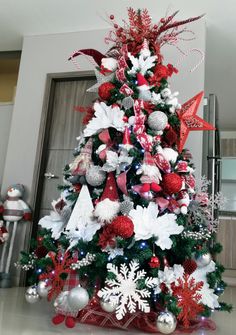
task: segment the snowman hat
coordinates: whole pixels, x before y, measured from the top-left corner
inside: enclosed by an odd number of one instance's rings
[[[137,80],[139,89],[147,89],[149,88],[149,84],[145,77],[140,73],[137,73]]]
[[[116,183],[114,175],[111,171],[108,175],[105,187],[101,197],[94,211],[94,215],[100,219],[98,220],[104,223],[108,223],[112,221],[117,215],[120,209],[120,206],[118,192]]]
[[[25,190],[24,186],[21,184],[14,184],[8,188],[8,190],[13,189],[17,189],[23,196],[23,194]]]
[[[123,136],[122,147],[128,150],[130,150],[133,146],[132,142],[131,141],[130,135],[130,131],[129,127],[125,127],[125,130]]]
[[[118,192],[114,175],[111,171],[109,174],[108,172],[108,178],[107,176],[106,184],[104,190],[100,199],[100,201],[102,201],[108,198],[109,200],[114,201],[118,201],[119,197],[118,196]]]

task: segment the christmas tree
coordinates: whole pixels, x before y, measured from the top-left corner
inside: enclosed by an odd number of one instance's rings
[[[135,11],[131,7],[128,11],[129,22],[120,27],[111,14],[110,19],[114,29],[105,40],[113,43],[106,55],[92,49],[79,50],[70,57],[71,61],[80,55],[92,58],[96,64],[95,74],[98,82],[87,91],[98,92],[98,98],[92,107],[76,109],[85,112],[83,134],[80,138],[73,162],[64,168],[64,185],[60,186],[61,194],[58,200],[52,202],[52,213],[39,221],[38,237],[34,244],[34,251],[30,253],[23,252],[19,266],[30,271],[31,286],[26,290],[26,300],[32,303],[43,297],[53,300],[56,312],[53,322],[58,324],[64,321],[68,327],[73,327],[76,321],[126,329],[130,327],[137,327],[143,330],[168,334],[173,332],[176,327],[183,328],[203,326],[209,328],[213,327],[210,322],[202,321],[198,316],[209,316],[214,309],[230,311],[231,306],[218,302],[219,293],[224,291],[225,285],[221,277],[224,269],[216,260],[216,254],[222,250],[216,239],[217,222],[212,214],[221,201],[220,195],[207,195],[208,182],[204,178],[196,185],[191,154],[184,146],[189,132],[196,130],[214,130],[212,126],[196,115],[203,93],[199,93],[181,106],[178,101],[177,94],[171,92],[167,79],[179,72],[173,65],[164,63],[160,48],[165,44],[174,44],[185,30],[184,25],[202,17],[197,17],[182,21],[176,21],[176,12],[153,25],[147,9]]]

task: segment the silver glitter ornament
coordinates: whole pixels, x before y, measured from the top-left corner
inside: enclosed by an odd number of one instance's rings
[[[125,97],[122,101],[122,106],[123,106],[125,110],[127,110],[133,107],[134,102],[133,98],[129,96],[130,97]]]
[[[120,206],[120,210],[123,215],[128,215],[130,211],[134,208],[134,205],[132,201],[128,200],[123,200],[125,201],[121,202]]]
[[[101,299],[100,301],[100,305],[102,309],[106,312],[111,313],[115,311],[117,307],[118,306],[116,297],[111,297],[107,299]]]
[[[94,187],[99,186],[103,183],[106,177],[106,175],[105,171],[102,170],[100,166],[97,166],[93,165],[87,170],[86,175],[86,179],[89,185],[94,186]]]
[[[25,298],[28,303],[32,304],[38,302],[40,298],[38,293],[37,290],[37,286],[35,285],[28,287],[25,293]]]
[[[160,111],[156,111],[152,113],[151,113],[148,118],[148,123],[149,127],[153,130],[158,131],[164,130],[168,123],[168,118],[165,113],[164,113]]]
[[[212,257],[210,253],[205,253],[207,254],[203,254],[197,257],[194,257],[194,259],[196,262],[198,267],[201,268],[206,266],[209,265],[212,259]]]
[[[80,310],[82,309],[88,304],[89,300],[89,296],[87,290],[79,286],[74,288],[69,292],[68,297],[68,305],[71,307],[69,308]]]
[[[173,313],[172,313],[168,311],[162,311],[158,316],[156,322],[157,330],[163,334],[170,334],[174,332],[176,328],[177,322],[176,318]]]
[[[47,282],[42,280],[41,282],[40,280],[37,286],[37,291],[39,295],[41,298],[45,298],[47,297],[49,292],[51,288],[51,287],[49,284],[47,287]]]

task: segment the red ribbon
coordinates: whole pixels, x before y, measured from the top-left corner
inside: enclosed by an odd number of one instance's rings
[[[101,141],[105,144],[106,144],[106,148],[102,150],[99,154],[99,158],[102,160],[104,160],[106,158],[106,154],[107,150],[111,148],[114,143],[111,139],[110,136],[108,129],[106,129],[102,131],[98,136]]]

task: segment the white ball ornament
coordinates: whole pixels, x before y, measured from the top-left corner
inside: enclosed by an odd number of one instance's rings
[[[96,187],[99,186],[105,181],[106,175],[105,171],[102,170],[100,166],[93,165],[91,166],[90,166],[86,173],[86,176],[85,176],[88,183],[89,184],[92,186]]]
[[[195,257],[195,261],[196,261],[198,267],[201,268],[206,266],[209,265],[212,259],[212,257],[210,253],[205,253],[207,254],[203,254],[197,257]]]
[[[130,116],[128,120],[129,125],[132,126],[134,125],[135,121],[135,116]]]
[[[28,287],[25,293],[25,298],[28,303],[33,304],[39,301],[40,297],[37,291],[37,286],[35,285]]]
[[[148,120],[148,124],[151,129],[156,131],[160,131],[165,129],[168,123],[168,118],[165,113],[164,113],[160,111],[155,111],[149,115]]]
[[[80,310],[82,309],[88,304],[89,300],[89,296],[87,290],[79,286],[74,288],[69,292],[68,297],[68,305],[71,307],[69,308]]]
[[[101,308],[106,312],[111,313],[115,311],[118,305],[117,303],[117,299],[115,297],[111,297],[108,299],[101,299],[100,302]]]
[[[39,295],[41,298],[45,298],[47,297],[49,292],[51,288],[51,286],[46,284],[48,283],[45,281],[39,281],[38,285],[37,286],[37,291]]]
[[[159,332],[163,334],[170,334],[174,332],[176,328],[177,324],[177,322],[176,318],[173,313],[172,313],[168,311],[164,311],[160,313],[157,318],[156,325]]]

